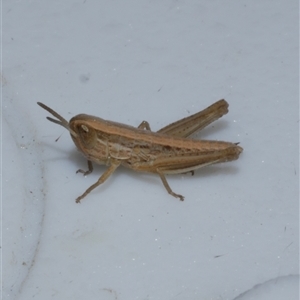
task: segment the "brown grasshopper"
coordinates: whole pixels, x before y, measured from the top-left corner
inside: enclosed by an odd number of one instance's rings
[[[98,117],[84,114],[80,114],[72,118],[69,122],[43,103],[37,103],[59,120],[47,116],[48,120],[64,127],[69,131],[72,139],[78,149],[87,159],[88,167],[87,171],[80,170],[76,171],[88,176],[93,170],[92,162],[105,164],[109,167],[100,177],[96,183],[91,186],[80,196],[76,200],[76,204],[95,188],[107,180],[110,175],[121,165],[137,171],[156,173],[160,176],[164,186],[169,194],[183,201],[184,197],[173,192],[166,179],[165,175],[187,173],[208,165],[235,160],[238,158],[243,149],[235,143],[219,141],[197,140],[187,138],[197,131],[202,129],[228,112],[228,104],[223,98],[202,111],[173,123],[156,132],[152,132],[148,122],[144,121],[136,128],[131,126],[111,121],[104,120]]]

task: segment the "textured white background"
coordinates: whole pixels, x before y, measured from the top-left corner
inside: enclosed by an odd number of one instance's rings
[[[2,96],[2,178],[3,236],[2,243],[3,299],[193,300],[299,299],[299,208],[298,197],[299,180],[298,27],[298,1],[269,0],[263,1],[135,0],[29,1],[3,0],[2,5],[3,41]],[[229,114],[207,128],[196,138],[217,139],[241,143],[244,151],[238,161],[199,170],[195,175],[169,176],[168,180],[174,191],[185,195],[185,201],[181,202],[168,195],[157,176],[140,174],[121,168],[105,184],[94,191],[79,205],[73,201],[100,176],[106,167],[99,166],[86,178],[74,172],[79,168],[86,168],[86,161],[76,150],[66,130],[46,120],[48,113],[35,104],[40,100],[68,119],[79,113],[86,113],[136,126],[145,118],[155,131],[171,122],[201,110],[221,98],[225,98],[230,103]]]

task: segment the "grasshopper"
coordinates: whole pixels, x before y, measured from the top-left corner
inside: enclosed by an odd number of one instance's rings
[[[105,164],[109,167],[100,177],[97,182],[92,185],[80,196],[76,200],[77,204],[95,188],[106,181],[120,165],[127,167],[136,171],[155,173],[159,175],[165,188],[169,194],[183,201],[184,197],[173,192],[166,179],[165,174],[178,174],[190,172],[205,166],[234,160],[238,158],[243,149],[235,143],[219,141],[197,140],[189,138],[195,132],[202,129],[228,112],[228,104],[223,98],[202,111],[166,126],[156,132],[151,131],[149,123],[144,120],[137,128],[127,125],[102,119],[94,116],[83,114],[76,115],[68,122],[56,112],[41,102],[36,103],[46,110],[59,120],[47,116],[48,120],[64,127],[69,131],[72,139],[79,151],[87,158],[88,171],[79,169],[76,173],[90,174],[93,170],[93,163]]]

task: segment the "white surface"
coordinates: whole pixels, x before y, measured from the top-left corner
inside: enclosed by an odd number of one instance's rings
[[[196,300],[298,299],[299,293],[299,183],[298,25],[298,1],[83,1],[3,1],[2,137],[3,147],[3,299],[41,299]],[[86,178],[74,173],[77,169],[86,167],[86,160],[76,151],[67,131],[46,120],[47,113],[35,104],[40,100],[68,119],[79,113],[86,113],[136,126],[144,119],[156,130],[178,119],[201,110],[220,98],[225,98],[230,105],[228,114],[196,137],[240,142],[245,151],[238,161],[201,170],[194,175],[172,176],[167,178],[174,191],[185,195],[185,201],[181,202],[168,195],[157,176],[138,174],[120,167],[105,185],[96,189],[79,205],[73,201],[100,176],[106,167],[99,166]]]

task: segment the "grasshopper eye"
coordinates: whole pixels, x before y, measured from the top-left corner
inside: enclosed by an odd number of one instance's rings
[[[92,148],[96,142],[97,141],[96,132],[94,129],[84,124],[82,124],[78,126],[78,131],[80,138],[81,143],[85,145],[84,146],[88,148]]]
[[[89,128],[85,125],[81,125],[81,129],[85,132],[88,133],[89,132]]]

